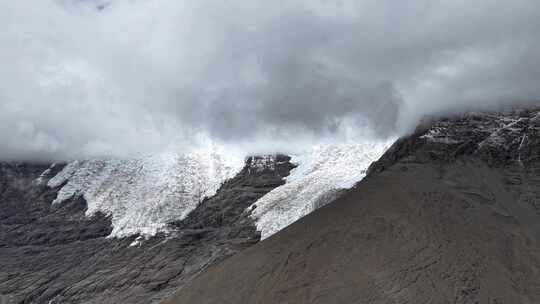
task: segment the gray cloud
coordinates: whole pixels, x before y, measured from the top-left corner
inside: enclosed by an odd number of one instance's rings
[[[60,159],[109,155],[121,156],[197,146],[210,140],[262,150],[288,149],[322,140],[359,140],[369,137],[383,137],[408,131],[421,115],[522,103],[538,103],[540,95],[540,7],[536,0],[518,0],[495,4],[487,0],[426,1],[288,0],[272,3],[265,1],[174,1],[170,0],[60,1],[24,1],[2,1],[0,41],[0,156],[5,159],[56,158]]]

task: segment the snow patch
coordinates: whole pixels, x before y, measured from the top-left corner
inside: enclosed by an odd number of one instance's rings
[[[50,177],[52,171],[56,166],[56,164],[54,162],[50,167],[43,172],[41,174],[35,181],[35,183],[40,184],[40,185],[45,183]]]
[[[442,128],[438,127],[433,127],[425,134],[419,137],[426,140],[430,142],[436,143],[447,144],[447,145],[458,144],[462,142],[463,141],[456,140],[449,137],[443,132],[442,133]]]
[[[260,172],[264,170],[275,170],[276,160],[275,155],[265,155],[261,156],[256,156],[248,158],[247,167],[250,174],[252,171],[256,172]]]
[[[300,154],[292,156],[292,161],[298,165],[287,178],[285,184],[268,193],[246,210],[253,210],[251,215],[256,221],[257,228],[261,233],[261,238],[265,239],[321,206],[332,199],[339,190],[352,188],[358,181],[363,179],[370,164],[381,156],[390,146],[394,140],[382,142],[357,144],[324,145],[316,146],[310,150]]]
[[[221,149],[215,147],[210,150],[181,155],[174,153],[168,153],[131,159],[115,159],[76,161],[69,164],[47,183],[49,187],[61,187],[53,204],[59,204],[73,197],[82,195],[89,205],[85,215],[90,216],[99,211],[111,216],[113,228],[110,237],[121,237],[137,234],[148,236],[154,235],[160,231],[165,231],[167,222],[182,219],[192,211],[203,198],[214,195],[224,181],[231,178],[242,169],[244,162],[243,158],[228,154]]]

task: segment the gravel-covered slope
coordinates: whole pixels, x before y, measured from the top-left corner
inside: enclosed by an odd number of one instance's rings
[[[145,239],[136,235],[125,237],[110,237],[114,227],[111,215],[97,211],[89,215],[84,197],[77,195],[52,204],[66,183],[51,188],[47,186],[48,181],[64,169],[64,165],[30,164],[0,163],[0,303],[152,303],[158,301],[188,281],[203,269],[257,242],[260,236],[253,221],[245,210],[262,196],[283,183],[293,166],[288,156],[276,156],[261,165],[258,157],[249,158],[241,171],[222,185],[212,197],[205,199],[184,219],[170,222],[166,232]]]
[[[367,177],[353,189],[334,202],[312,213],[278,233],[221,263],[209,268],[164,303],[235,303],[540,303],[540,109],[530,109],[503,113],[477,113],[427,122],[412,135],[397,142],[370,170]]]

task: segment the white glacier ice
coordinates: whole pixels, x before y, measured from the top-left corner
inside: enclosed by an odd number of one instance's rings
[[[247,209],[253,211],[251,215],[256,221],[257,228],[261,233],[261,238],[265,239],[316,209],[326,202],[331,201],[339,190],[351,188],[364,177],[370,164],[379,158],[394,141],[354,144],[340,144],[316,146],[310,150],[293,156],[292,161],[298,165],[287,179],[285,184],[273,190],[264,196]]]
[[[61,187],[54,203],[60,203],[76,195],[82,195],[88,203],[87,216],[99,211],[112,216],[113,230],[110,237],[121,237],[139,233],[147,237],[165,229],[167,222],[184,218],[206,196],[212,196],[224,181],[234,176],[243,167],[244,159],[224,152],[222,148],[214,148],[210,150],[185,154],[167,153],[131,159],[115,159],[76,161],[70,163],[57,175],[48,181],[48,187]]]
[[[168,222],[185,218],[205,196],[213,196],[222,183],[239,172],[244,165],[244,158],[234,153],[227,153],[223,148],[214,147],[210,149],[188,154],[166,153],[130,159],[97,159],[71,162],[59,173],[47,182],[49,187],[61,187],[53,204],[59,204],[75,196],[83,196],[88,203],[87,217],[99,211],[111,216],[113,229],[110,237],[121,237],[138,234],[144,238],[165,230]],[[286,179],[286,183],[265,195],[249,208],[263,239],[268,237],[331,200],[340,190],[350,188],[364,177],[370,164],[381,156],[393,141],[371,143],[321,145],[311,148],[305,152],[292,155],[292,161],[298,165]],[[248,170],[272,169],[275,164],[274,156],[253,157],[248,165]],[[42,175],[48,175],[49,170]]]

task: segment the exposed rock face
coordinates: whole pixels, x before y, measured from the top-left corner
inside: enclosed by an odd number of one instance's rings
[[[469,113],[464,115],[446,118],[422,123],[413,135],[399,140],[392,147],[380,160],[371,166],[371,171],[380,171],[398,161],[405,161],[409,160],[419,163],[440,162],[452,162],[463,156],[471,156],[481,159],[493,167],[504,167],[508,168],[517,165],[530,171],[535,169],[540,157],[539,146],[540,110],[535,108],[501,113]]]
[[[160,234],[145,240],[140,237],[108,238],[113,229],[110,217],[98,211],[90,217],[85,214],[87,206],[84,198],[77,196],[57,204],[52,204],[62,186],[52,188],[46,187],[47,181],[63,169],[63,165],[54,166],[48,171],[49,165],[0,163],[0,303],[87,303],[152,303],[158,301],[187,282],[203,269],[257,242],[260,236],[246,208],[272,189],[284,183],[284,179],[293,167],[288,156],[276,156],[266,166],[254,165],[259,158],[250,158],[243,169],[233,178],[224,183],[215,195],[202,201],[185,219],[169,223],[170,234]]]
[[[478,113],[438,120],[420,127],[415,134],[400,140],[369,170],[368,176],[353,189],[332,203],[321,208],[269,238],[206,270],[164,303],[381,303],[540,303],[540,164],[540,108],[502,113]]]

